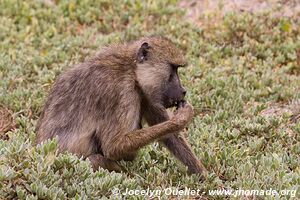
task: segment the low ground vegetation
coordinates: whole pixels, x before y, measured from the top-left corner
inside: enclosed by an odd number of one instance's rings
[[[124,192],[126,188],[133,189],[193,188],[202,190],[201,197],[207,199],[223,199],[224,196],[209,196],[207,190],[225,188],[296,190],[299,198],[300,172],[300,120],[296,117],[299,113],[299,106],[300,92],[300,17],[283,17],[273,16],[269,13],[228,13],[217,22],[210,23],[210,16],[200,16],[201,26],[186,20],[184,10],[178,8],[178,2],[173,0],[163,1],[142,1],[128,0],[123,2],[99,0],[93,1],[83,0],[34,1],[0,0],[0,107],[8,111],[4,116],[13,117],[13,126],[2,130],[0,137],[0,199],[84,199],[115,198],[111,188],[118,188]],[[113,42],[128,41],[142,36],[161,33],[174,41],[185,51],[189,61],[189,67],[180,71],[182,80],[188,91],[187,99],[195,106],[196,116],[185,133],[195,152],[210,172],[207,181],[200,183],[197,176],[189,176],[184,168],[164,148],[155,143],[141,150],[138,157],[134,162],[121,162],[128,172],[116,173],[103,170],[92,172],[90,163],[70,154],[57,154],[57,144],[55,140],[49,141],[43,145],[35,146],[35,126],[44,101],[51,86],[57,76],[62,70],[91,56],[102,46]],[[270,112],[273,107],[285,108],[280,112]],[[144,199],[143,195],[129,198]],[[274,198],[257,196],[257,199]],[[163,200],[171,197],[162,195]],[[279,198],[290,198],[288,195]]]

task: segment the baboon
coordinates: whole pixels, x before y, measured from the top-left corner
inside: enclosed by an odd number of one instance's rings
[[[120,167],[116,161],[123,160],[133,160],[138,150],[142,147],[157,140],[164,144],[182,163],[186,165],[191,173],[205,175],[206,169],[196,157],[186,141],[179,133],[191,120],[193,116],[193,107],[184,100],[186,91],[181,85],[177,69],[186,65],[186,61],[180,49],[167,38],[160,36],[152,36],[128,43],[116,44],[103,48],[95,57],[87,59],[83,62],[67,70],[58,77],[51,90],[37,125],[37,143],[58,136],[59,152],[68,151],[90,160],[94,169],[101,167],[111,170],[120,171]],[[171,107],[178,107],[174,115],[170,118],[166,110]],[[142,118],[148,123],[148,127],[142,128]]]

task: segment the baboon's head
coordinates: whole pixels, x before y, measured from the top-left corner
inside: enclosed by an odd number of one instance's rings
[[[183,100],[186,93],[186,90],[182,86],[178,74],[178,68],[186,65],[186,61],[181,51],[169,40],[162,37],[156,36],[154,37],[150,37],[144,38],[137,42],[137,57],[136,61],[137,63],[136,74],[138,82],[144,94],[151,102],[158,103],[162,105],[167,108],[175,106],[182,100]]]

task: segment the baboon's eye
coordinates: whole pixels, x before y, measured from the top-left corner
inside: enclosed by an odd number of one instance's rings
[[[180,66],[181,65],[171,64],[169,65],[173,68],[171,69],[176,69],[177,70]]]
[[[174,73],[172,71],[169,76],[169,80],[167,81],[171,82],[174,76]]]
[[[177,73],[178,68],[179,66],[174,64],[170,64],[171,67],[169,79],[169,82],[171,82],[173,78]]]

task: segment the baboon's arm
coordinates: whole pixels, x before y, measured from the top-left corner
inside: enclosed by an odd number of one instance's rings
[[[179,131],[175,132],[174,132],[167,137],[164,137],[161,141],[169,150],[173,155],[185,165],[189,168],[188,169],[191,173],[200,174],[205,175],[203,174],[207,173],[205,168],[203,165],[197,158],[191,149],[189,145],[185,139],[179,134]],[[152,113],[148,113],[145,115],[147,121],[150,126],[158,124],[164,121],[170,120],[168,115],[167,112],[155,112],[159,110],[152,110]]]
[[[188,167],[188,169],[191,173],[198,174],[202,174],[206,173],[206,170],[202,163],[200,162],[192,151],[190,147],[184,138],[179,134],[173,134],[166,138],[160,141],[170,150],[175,157]]]
[[[154,141],[165,137],[169,134],[179,131],[184,128],[191,119],[193,115],[193,109],[190,105],[186,104],[179,109],[176,115],[174,115],[171,119],[163,120],[168,114],[164,108],[158,108],[156,112],[160,113],[165,112],[166,113],[157,116],[157,120],[159,120],[163,123],[158,123],[152,126],[127,132],[125,131],[130,129],[131,124],[135,124],[135,121],[125,115],[121,115],[127,117],[124,119],[119,119],[117,126],[114,131],[108,134],[103,134],[109,137],[102,139],[103,142],[101,146],[104,156],[109,159],[113,160],[117,160],[122,159],[128,155],[128,153],[132,153],[136,151],[140,148]],[[132,103],[132,111],[135,105]],[[128,120],[131,120],[131,123],[128,123]]]
[[[178,123],[178,121],[172,119],[165,122],[149,127],[133,131],[126,133],[121,132],[127,129],[120,130],[119,133],[114,134],[114,136],[103,144],[103,153],[106,158],[113,160],[117,160],[121,159],[125,156],[130,152],[135,152],[140,148],[168,134],[178,131],[182,128],[182,124]]]

